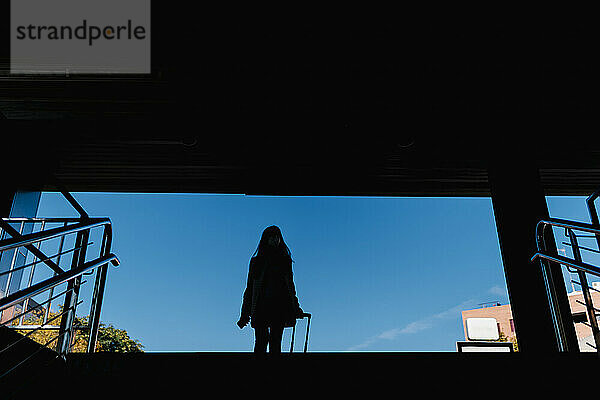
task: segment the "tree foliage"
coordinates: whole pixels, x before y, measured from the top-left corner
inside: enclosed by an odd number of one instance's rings
[[[98,337],[95,352],[143,352],[144,347],[139,340],[131,338],[125,329],[119,329],[110,324],[101,323],[99,324]],[[86,352],[88,344],[89,334],[89,329],[77,329],[77,327],[88,327],[89,316],[84,317],[75,317],[74,326],[76,328],[71,344],[71,352]],[[16,331],[41,344],[47,344],[51,348],[55,348],[58,341],[58,337],[59,333],[58,329],[41,329],[33,332],[30,330],[18,330]],[[39,325],[43,324],[44,315],[40,312],[29,312],[23,322],[24,325]],[[47,320],[47,326],[60,326],[60,321],[65,316],[61,316],[63,306],[59,306],[59,311],[55,312],[50,311]],[[14,320],[13,325],[17,325],[18,320]]]
[[[501,342],[512,342],[514,351],[516,352],[520,351],[518,349],[518,345],[516,337],[508,337],[502,332],[500,332],[499,339],[496,341]]]

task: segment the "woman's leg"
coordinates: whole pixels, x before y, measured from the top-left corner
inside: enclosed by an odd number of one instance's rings
[[[268,327],[264,325],[258,325],[254,327],[255,333],[255,340],[254,353],[266,353],[268,341],[269,341],[269,336]]]
[[[281,354],[281,344],[283,333],[284,328],[282,325],[270,326],[269,343],[269,353]]]

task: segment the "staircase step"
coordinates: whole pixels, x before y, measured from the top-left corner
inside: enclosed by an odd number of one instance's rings
[[[0,375],[7,373],[0,379],[3,389],[3,393],[19,392],[21,388],[30,388],[30,395],[32,390],[36,390],[40,382],[54,379],[54,375],[59,372],[60,368],[64,370],[65,364],[63,360],[57,357],[58,353],[42,345],[12,329],[5,326],[0,326],[0,351],[10,346],[10,348],[0,352]]]

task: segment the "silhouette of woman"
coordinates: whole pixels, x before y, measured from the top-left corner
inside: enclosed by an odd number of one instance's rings
[[[240,318],[237,324],[241,329],[250,322],[255,331],[254,353],[266,353],[268,343],[270,353],[277,354],[281,353],[281,341],[284,328],[294,326],[297,318],[301,318],[304,311],[300,308],[293,281],[292,260],[290,251],[283,239],[280,229],[274,225],[266,228],[263,232],[257,248],[250,262],[246,288],[244,292]]]

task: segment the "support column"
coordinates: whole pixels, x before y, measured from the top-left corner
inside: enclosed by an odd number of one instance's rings
[[[497,230],[507,285],[519,348],[524,353],[550,353],[558,351],[557,343],[542,273],[539,263],[529,261],[537,250],[535,230],[538,220],[550,217],[537,166],[527,159],[527,154],[517,155],[508,153],[506,158],[491,161],[488,171],[488,175]],[[565,322],[568,350],[578,352],[577,340],[560,268],[555,264],[550,267],[554,280],[557,284],[558,300],[562,315],[566,316],[569,320]],[[546,240],[549,252],[556,253],[556,247],[552,230],[548,228]]]

